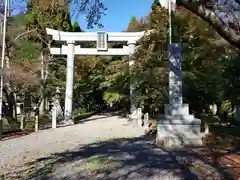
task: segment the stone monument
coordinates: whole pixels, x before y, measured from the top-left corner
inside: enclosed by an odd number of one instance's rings
[[[182,95],[182,78],[181,63],[180,59],[181,53],[179,44],[170,44],[168,48],[170,57],[169,60],[169,104],[165,105],[164,115],[160,115],[157,119],[158,120],[157,125],[157,137],[156,142],[160,145],[173,147],[174,146],[180,147],[186,145],[202,145],[202,138],[200,130],[201,128],[201,120],[194,117],[193,115],[189,114],[189,108],[188,104],[183,104]]]

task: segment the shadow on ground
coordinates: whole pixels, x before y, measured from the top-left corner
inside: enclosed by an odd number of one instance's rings
[[[12,172],[1,177],[4,179],[23,179],[27,180],[34,179],[34,180],[57,179],[65,180],[70,179],[89,179],[93,180],[97,179],[112,180],[120,180],[137,179],[135,180],[147,179],[151,180],[155,179],[159,180],[170,179],[187,179],[191,180],[198,179],[232,179],[224,177],[223,178],[222,169],[214,166],[216,164],[209,164],[196,152],[190,149],[179,150],[169,150],[156,147],[152,141],[145,137],[141,137],[139,138],[132,138],[114,139],[81,146],[75,150],[52,154],[51,156],[42,158],[28,164],[27,164],[25,168],[20,169],[15,173]]]

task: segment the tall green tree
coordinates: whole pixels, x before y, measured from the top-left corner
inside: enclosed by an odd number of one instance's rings
[[[193,111],[200,112],[207,109],[209,104],[216,102],[221,101],[225,90],[223,82],[222,74],[224,71],[224,64],[222,60],[229,49],[225,47],[215,45],[211,42],[216,41],[220,38],[216,32],[211,29],[209,25],[202,20],[197,16],[188,11],[183,8],[178,8],[176,12],[176,18],[173,20],[178,31],[178,41],[181,42],[182,52],[183,88],[184,101],[190,104]],[[135,66],[135,74],[138,83],[137,87],[139,100],[139,104],[143,103],[150,112],[163,109],[163,104],[167,103],[168,87],[167,63],[168,57],[167,51],[168,37],[167,33],[168,29],[168,15],[166,9],[158,6],[157,4],[153,4],[152,11],[148,17],[149,18],[148,29],[150,30],[140,42],[136,55],[137,60]]]
[[[129,22],[128,26],[126,30],[128,32],[133,32],[142,31],[146,29],[147,20],[143,18],[140,18],[139,20],[134,16],[132,16]]]
[[[45,9],[51,9],[60,8],[66,9],[69,7],[73,10],[71,16],[71,17],[75,18],[78,16],[83,14],[87,20],[87,26],[88,28],[92,28],[95,26],[103,27],[100,21],[102,16],[104,16],[107,9],[106,8],[102,2],[101,0],[93,0],[95,1],[89,0],[31,0],[30,3],[35,7],[37,7],[45,11],[47,10]]]
[[[79,25],[78,21],[75,21],[73,25],[72,26],[72,31],[75,32],[82,32],[82,30]]]
[[[52,80],[48,78],[54,78],[54,76],[59,76],[55,73],[60,73],[60,69],[64,69],[60,66],[66,66],[65,62],[64,64],[59,63],[55,58],[48,53],[50,46],[54,45],[54,42],[47,36],[46,32],[46,28],[51,28],[64,31],[70,31],[79,30],[79,27],[73,27],[76,29],[73,29],[68,8],[65,3],[61,2],[50,4],[46,1],[31,1],[28,6],[28,10],[25,16],[25,27],[27,31],[32,31],[32,33],[28,34],[28,40],[41,44],[41,55],[39,56],[39,60],[41,64],[40,77],[41,81],[40,96],[37,95],[38,102],[40,106],[40,114],[43,114],[46,100],[50,98],[54,95],[56,87],[59,86]],[[61,85],[62,83],[58,83]],[[60,81],[55,81],[56,82]]]

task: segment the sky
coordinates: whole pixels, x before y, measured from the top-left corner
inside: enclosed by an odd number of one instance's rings
[[[106,16],[102,16],[101,22],[105,28],[101,29],[96,28],[92,29],[90,29],[87,31],[102,31],[115,32],[122,31],[126,29],[130,19],[133,15],[138,18],[143,17],[149,13],[151,9],[152,0],[102,0],[104,4],[104,6],[108,9],[106,12]],[[79,15],[77,19],[81,28],[85,30],[87,30],[87,25],[86,21],[83,15]]]
[[[140,18],[146,16],[151,11],[151,7],[153,0],[102,0],[103,4],[104,2],[104,7],[107,8],[106,15],[101,18],[101,22],[105,28],[101,29],[96,28],[92,29],[87,29],[87,23],[85,18],[83,14],[77,15],[79,16],[75,19],[72,21],[77,20],[79,23],[80,27],[86,31],[102,31],[115,32],[122,31],[126,29],[131,17],[134,16],[138,18]],[[26,6],[26,0],[11,0],[12,4],[13,11],[13,15],[15,15],[22,11]],[[71,8],[70,10],[70,15],[71,13]]]

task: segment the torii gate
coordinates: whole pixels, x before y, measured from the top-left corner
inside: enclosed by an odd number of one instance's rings
[[[113,56],[117,55],[124,56],[128,55],[130,60],[129,63],[130,67],[133,63],[134,65],[134,60],[133,55],[135,51],[136,47],[136,43],[144,34],[144,32],[64,32],[52,29],[46,28],[47,34],[52,36],[53,40],[63,43],[67,43],[67,45],[62,45],[61,49],[52,47],[49,52],[54,55],[67,55],[67,73],[66,80],[65,99],[64,118],[66,124],[73,124],[72,115],[72,109],[73,87],[74,65],[74,59],[75,55],[87,56],[88,55],[102,55]],[[131,109],[131,118],[137,119],[137,110],[135,98],[133,94],[133,86],[130,85]],[[75,46],[76,42],[96,42],[97,48],[82,48],[78,45]],[[108,48],[108,42],[127,42],[128,46],[123,46],[123,48]]]

